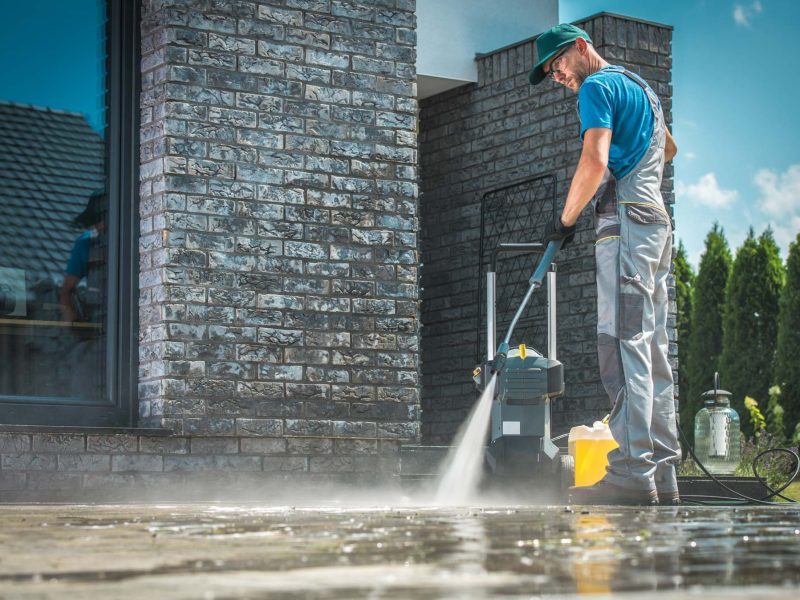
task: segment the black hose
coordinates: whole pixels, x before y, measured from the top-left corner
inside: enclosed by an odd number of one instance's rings
[[[800,458],[796,452],[786,448],[773,448],[762,451],[752,461],[753,474],[769,493],[761,498],[753,498],[730,488],[708,471],[695,454],[682,429],[678,426],[678,430],[688,452],[704,474],[722,488],[734,496],[681,495],[681,501],[686,503],[702,505],[734,504],[741,505],[753,504],[762,505],[782,505],[786,502],[797,504],[796,500],[784,496],[780,493],[794,482],[800,474]],[[785,484],[777,489],[773,489],[758,472],[757,465],[760,458],[774,452],[790,454],[794,458],[795,466],[794,471]],[[770,499],[775,497],[782,498],[785,502],[775,502]]]

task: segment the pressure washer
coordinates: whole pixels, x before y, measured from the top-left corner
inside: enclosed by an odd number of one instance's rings
[[[486,275],[487,305],[487,359],[474,370],[473,377],[479,389],[484,391],[492,378],[496,377],[491,415],[490,440],[486,450],[486,463],[492,476],[516,485],[536,484],[541,485],[557,480],[563,486],[572,483],[573,466],[569,456],[560,452],[551,437],[551,401],[564,394],[563,364],[556,358],[556,269],[553,260],[561,245],[560,239],[545,245],[541,243],[502,243],[493,251],[490,268]],[[537,267],[528,282],[529,287],[510,324],[502,341],[496,347],[496,276],[498,254],[511,252],[541,255]],[[536,290],[546,281],[547,294],[547,356],[523,343],[512,349],[509,345],[514,329]]]

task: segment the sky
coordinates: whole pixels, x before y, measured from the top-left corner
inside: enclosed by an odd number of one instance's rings
[[[716,220],[721,224],[733,250],[739,247],[752,227],[757,236],[770,226],[785,258],[789,243],[800,233],[800,128],[796,114],[800,88],[793,41],[800,18],[800,0],[560,0],[559,11],[561,21],[573,21],[604,11],[671,25],[673,31],[673,133],[680,150],[675,162],[676,236],[686,246],[690,262],[697,268],[707,234]],[[99,51],[101,45],[100,0],[30,0],[23,2],[0,0],[4,16],[0,25],[0,99],[84,113],[98,132],[102,129],[102,72]],[[19,49],[40,48],[39,52]]]
[[[785,261],[789,243],[797,238],[800,227],[800,131],[798,115],[800,94],[795,40],[800,19],[800,0],[559,0],[559,19],[567,23],[604,11],[671,25],[674,29],[672,41],[673,61],[673,133],[680,150],[675,160],[675,236],[684,243],[690,262],[697,268],[707,234],[716,220],[722,225],[732,251],[741,246],[751,226],[757,236],[771,226]]]
[[[92,127],[102,134],[103,122],[103,92],[105,84],[103,74],[104,33],[101,27],[104,22],[104,3],[99,0],[0,0],[1,15],[0,28],[0,100],[51,108],[84,114]]]

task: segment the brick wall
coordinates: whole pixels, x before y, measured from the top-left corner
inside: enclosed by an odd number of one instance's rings
[[[554,173],[558,182],[558,196],[561,207],[580,154],[579,126],[574,95],[549,81],[533,88],[526,77],[533,64],[534,40],[528,40],[478,58],[479,81],[420,102],[420,158],[423,346],[422,350],[423,438],[427,443],[447,443],[476,399],[470,375],[475,363],[478,302],[477,276],[480,230],[480,200],[483,193],[541,174]],[[596,311],[592,219],[587,209],[578,222],[577,242],[558,256],[559,359],[565,363],[566,394],[553,405],[554,430],[557,434],[574,424],[590,422],[608,412],[608,404],[599,379],[595,343]],[[645,78],[660,97],[668,120],[671,113],[671,28],[603,13],[578,24],[588,31],[601,55],[614,64],[623,64]],[[672,203],[672,165],[666,168],[663,189],[666,202]],[[674,340],[674,305],[670,325]],[[673,362],[678,353],[672,344]]]
[[[274,0],[268,1],[144,0],[142,25],[140,307],[140,426],[163,427],[185,436],[231,436],[238,448],[290,444],[294,436],[323,438],[326,455],[357,440],[375,450],[419,437],[419,420],[415,25],[414,0]],[[353,470],[352,461],[329,462],[330,470]],[[314,468],[313,457],[302,468]]]
[[[0,497],[3,501],[26,500],[165,500],[210,499],[243,500],[290,498],[305,486],[311,486],[320,494],[325,492],[319,486],[328,483],[342,484],[387,483],[386,475],[397,472],[397,448],[394,440],[321,437],[174,436],[167,433],[132,430],[125,432],[106,432],[28,427],[6,428],[17,430],[0,432]]]

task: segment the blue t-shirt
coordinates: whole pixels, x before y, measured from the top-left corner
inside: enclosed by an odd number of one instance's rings
[[[587,129],[600,127],[613,130],[609,154],[609,169],[616,179],[622,178],[632,170],[645,154],[650,144],[654,125],[654,114],[645,91],[636,83],[623,73],[621,67],[608,66],[586,78],[578,91],[579,113],[581,124],[580,134],[582,139]]]
[[[80,235],[76,240],[72,248],[65,270],[67,274],[72,275],[80,279],[87,275],[88,271],[89,254],[92,236],[92,232],[87,230]]]

